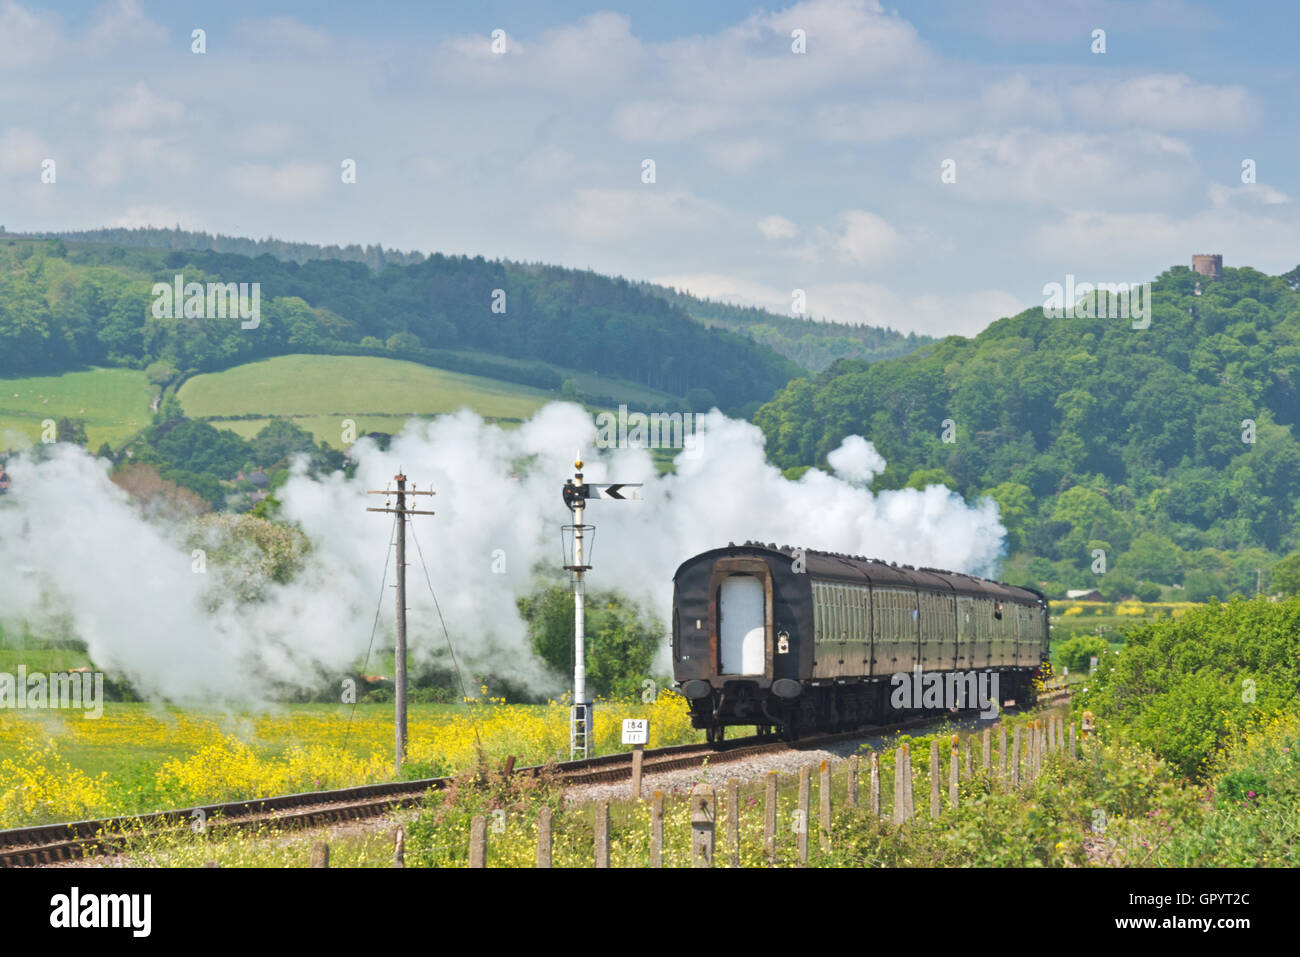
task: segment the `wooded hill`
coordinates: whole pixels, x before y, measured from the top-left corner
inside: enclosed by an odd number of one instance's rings
[[[913,333],[906,335],[887,328],[820,321],[720,303],[649,283],[633,283],[639,291],[666,300],[700,323],[740,333],[808,369],[819,372],[837,357],[862,358],[873,360],[906,354],[933,339]],[[318,260],[363,263],[376,273],[390,265],[411,265],[424,262],[427,257],[419,251],[401,251],[373,245],[324,246],[273,239],[253,239],[186,230],[147,228],[110,228],[70,232],[53,232],[30,238],[60,239],[66,243],[90,243],[180,251],[200,250],[256,257],[263,254],[301,265]]]
[[[701,298],[677,290],[642,282],[639,287],[678,306],[694,318],[708,325],[743,333],[757,342],[768,345],[781,354],[809,370],[820,373],[837,358],[855,358],[873,361],[905,355],[935,340],[929,336],[898,332],[891,328],[817,320],[812,318],[783,315],[754,307],[743,307]]]
[[[1027,582],[1121,592],[1136,579],[1186,584],[1200,596],[1255,591],[1258,567],[1266,573],[1278,554],[1300,549],[1300,448],[1294,433],[1300,414],[1300,269],[1276,278],[1249,268],[1226,269],[1222,281],[1211,280],[1179,265],[1153,281],[1150,328],[1135,329],[1127,318],[1046,318],[1041,307],[996,322],[973,339],[951,337],[902,358],[874,363],[841,359],[815,378],[794,380],[754,416],[767,437],[769,456],[782,467],[826,466],[826,457],[848,433],[867,436],[889,463],[875,488],[943,482],[969,498],[990,493],[1000,504],[1012,554],[1034,559],[1011,564],[1015,575]],[[1107,575],[1093,574],[1094,548],[1107,552]],[[944,442],[944,420],[952,420],[952,441]]]
[[[693,409],[715,404],[733,413],[747,414],[802,369],[767,347],[735,333],[701,325],[677,307],[622,280],[555,267],[436,255],[405,265],[385,265],[377,273],[361,262],[310,260],[303,263],[225,253],[27,239],[0,235],[0,374],[52,373],[90,364],[143,366],[161,359],[182,371],[210,371],[258,358],[296,352],[383,355],[559,390],[560,376],[544,365],[520,368],[520,359],[619,377],[679,397]],[[157,318],[152,314],[154,282],[171,283],[178,273],[189,283],[260,283],[261,318],[256,329],[242,329],[239,320],[206,318]]]

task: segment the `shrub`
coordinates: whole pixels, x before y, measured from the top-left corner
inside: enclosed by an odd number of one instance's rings
[[[1109,649],[1109,644],[1100,636],[1082,635],[1067,639],[1058,646],[1058,660],[1071,671],[1076,673],[1089,671],[1091,657],[1095,656],[1100,659]]]

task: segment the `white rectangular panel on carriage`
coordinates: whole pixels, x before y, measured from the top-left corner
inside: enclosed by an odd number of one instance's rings
[[[765,672],[766,598],[762,582],[753,575],[730,575],[720,585],[719,613],[720,673],[727,675],[761,675]]]

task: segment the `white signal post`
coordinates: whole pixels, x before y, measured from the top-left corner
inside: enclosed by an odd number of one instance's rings
[[[572,563],[563,566],[574,573],[575,634],[574,683],[570,728],[570,751],[572,760],[590,757],[594,752],[594,730],[592,704],[587,698],[585,683],[585,589],[584,573],[592,567],[584,562],[584,532],[595,527],[582,524],[587,497],[627,501],[641,499],[640,484],[586,484],[583,480],[583,462],[579,456],[574,461],[575,475],[563,486],[563,499],[574,515]]]

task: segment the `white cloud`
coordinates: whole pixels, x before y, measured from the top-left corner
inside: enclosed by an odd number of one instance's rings
[[[520,164],[521,174],[531,182],[538,184],[552,183],[571,178],[574,174],[575,166],[575,156],[569,151],[552,143],[532,151]]]
[[[779,314],[789,315],[792,301],[790,290],[783,291],[739,276],[714,273],[676,274],[660,276],[650,280],[656,284],[686,292],[696,296],[738,306],[762,308]]]
[[[640,40],[632,34],[629,18],[625,15],[606,11],[594,13],[577,22],[544,32],[527,50],[524,60],[532,78],[543,83],[549,88],[560,88],[577,95],[605,95],[611,86],[619,83],[640,69],[648,55]]]
[[[698,100],[703,94],[716,101],[739,103],[782,102],[843,83],[858,82],[885,73],[922,71],[931,58],[913,26],[895,13],[888,13],[876,0],[808,0],[773,13],[757,13],[716,35],[681,38],[656,49],[664,64],[665,81],[684,100]],[[807,53],[792,53],[792,30],[806,31]]]
[[[1046,133],[1024,128],[1000,134],[978,134],[941,147],[935,154],[936,158],[925,166],[927,180],[936,180],[931,171],[939,168],[938,157],[956,159],[957,183],[945,187],[965,196],[985,200],[1015,200],[1067,208],[1109,204],[1122,201],[1156,202],[1184,197],[1198,188],[1200,176],[1190,147],[1182,140],[1157,134],[1137,132],[1095,133],[1076,132]]]
[[[791,221],[779,215],[769,215],[760,220],[757,224],[757,228],[764,238],[771,241],[794,238],[798,233],[798,227]]]
[[[131,173],[137,174],[137,183],[145,178],[143,174],[164,171],[172,173],[186,173],[194,167],[194,156],[188,149],[171,138],[135,135],[113,138],[100,145],[91,162],[88,177],[94,187],[106,187],[118,185]]]
[[[716,204],[683,191],[666,190],[655,185],[629,189],[587,188],[576,190],[569,202],[550,207],[542,212],[542,221],[552,227],[557,227],[578,240],[597,242],[663,232],[677,232],[703,225],[723,212]]]
[[[965,0],[949,6],[945,17],[948,26],[1009,43],[1028,42],[1037,45],[1058,47],[1082,44],[1081,49],[1087,50],[1091,31],[1097,27],[1107,28],[1110,37],[1129,37],[1148,32],[1167,34],[1173,31],[1201,32],[1223,28],[1223,22],[1206,7],[1186,0],[1059,0],[1053,3],[1043,3],[1039,0]]]
[[[51,14],[30,11],[13,0],[0,0],[0,70],[26,68],[50,58],[62,41],[57,18]]]
[[[1060,222],[1035,231],[1035,246],[1045,254],[1072,265],[1070,270],[1082,276],[1089,268],[1116,277],[1113,281],[1134,281],[1178,262],[1189,262],[1193,252],[1223,252],[1226,266],[1247,264],[1263,271],[1279,272],[1294,267],[1300,247],[1300,221],[1287,213],[1287,206],[1279,204],[1244,209],[1229,205],[1213,206],[1183,217],[1160,212],[1075,211]]]
[[[853,104],[829,104],[817,108],[812,124],[819,137],[830,141],[880,143],[945,132],[958,128],[969,115],[969,110],[959,102],[888,100],[863,105]]]
[[[774,151],[770,144],[762,140],[751,138],[745,139],[717,142],[707,145],[704,150],[706,158],[714,165],[728,172],[743,173],[758,163],[772,156]]]
[[[439,180],[450,176],[455,170],[455,165],[444,156],[424,154],[408,157],[403,163],[404,167],[419,178],[430,180]]]
[[[159,96],[151,92],[145,82],[139,82],[117,102],[96,114],[101,126],[114,131],[135,132],[166,124],[174,124],[180,120],[184,112],[182,104]]]
[[[292,146],[296,138],[293,126],[280,122],[262,122],[249,125],[240,136],[239,148],[242,152],[263,155],[278,153]]]
[[[157,205],[129,206],[125,211],[109,220],[107,225],[118,228],[140,228],[144,227],[173,228],[179,224],[186,229],[203,229],[192,211]]]
[[[859,210],[849,210],[840,215],[840,233],[834,240],[834,251],[843,259],[859,265],[871,265],[890,258],[900,250],[903,244],[902,236],[885,220],[875,213]]]
[[[882,284],[849,281],[810,285],[807,289],[809,313],[837,321],[890,327],[898,331],[939,336],[953,335],[974,336],[994,320],[1023,311],[1026,306],[1018,297],[1002,290],[988,289],[956,294],[925,294],[905,298]]]
[[[1197,83],[1185,74],[1151,74],[1117,82],[1095,82],[1073,87],[1070,92],[1071,105],[1085,122],[1101,126],[1136,126],[1151,130],[1209,130],[1241,129],[1253,123],[1256,112],[1254,102],[1244,87]]]
[[[990,81],[984,87],[981,93],[979,107],[985,122],[1008,123],[1022,125],[1032,122],[1056,123],[1060,120],[1063,112],[1059,98],[1055,93],[1041,86],[1036,87],[1025,74],[1017,73]]]
[[[105,53],[120,45],[141,46],[159,46],[167,42],[168,34],[163,27],[148,18],[138,0],[111,0],[98,8],[85,38],[86,45],[95,53]]]
[[[882,143],[978,128],[983,129],[1012,122],[1021,125],[1031,122],[1056,123],[1063,113],[1057,96],[1047,88],[1033,85],[1025,75],[1017,73],[993,80],[984,86],[979,97],[939,99],[921,92],[909,99],[883,99],[864,103],[857,99],[853,102],[821,105],[814,114],[813,125],[817,136],[828,141]]]
[[[1269,205],[1279,205],[1291,201],[1286,194],[1266,184],[1253,183],[1232,187],[1217,184],[1211,184],[1208,189],[1208,195],[1212,205],[1216,207],[1228,206],[1234,203],[1253,203]]]
[[[321,164],[299,163],[289,163],[277,166],[268,164],[242,164],[229,170],[228,181],[241,192],[261,200],[294,201],[318,195],[324,191],[333,171],[330,167]]]
[[[330,47],[330,35],[322,30],[311,26],[291,16],[277,16],[263,19],[241,20],[235,26],[235,33],[247,42],[272,48],[281,53],[294,53],[315,56],[326,53]]]
[[[739,124],[743,120],[735,111],[718,105],[702,102],[682,102],[663,100],[642,100],[624,104],[615,110],[611,124],[614,135],[629,142],[672,142],[690,138],[700,133],[709,132]]]
[[[9,128],[0,133],[0,174],[16,174],[20,177],[24,174],[29,175],[34,183],[39,180],[41,162],[47,158],[53,158],[51,148],[36,132],[20,128]]]
[[[1021,312],[1027,305],[1014,295],[1003,290],[987,289],[948,295],[925,294],[913,297],[901,296],[882,284],[851,281],[801,284],[806,293],[807,313],[810,318],[856,325],[864,324],[935,336],[958,335],[973,336],[994,320]],[[713,273],[663,275],[652,280],[658,284],[688,291],[697,296],[737,305],[758,307],[783,315],[791,316],[791,290],[785,290],[738,276]]]

